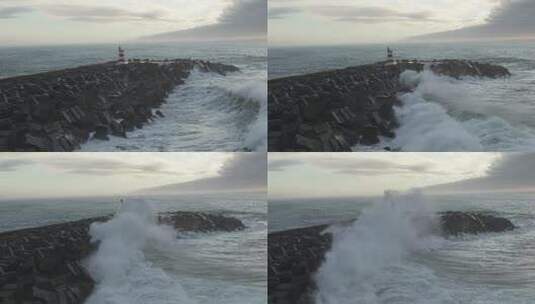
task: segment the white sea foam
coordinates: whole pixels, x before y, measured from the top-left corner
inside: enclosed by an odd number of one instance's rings
[[[404,105],[395,108],[396,114],[400,122],[400,126],[396,131],[396,139],[384,139],[381,146],[388,145],[407,151],[510,151],[522,149],[535,149],[535,135],[529,126],[530,120],[525,116],[533,111],[527,105],[506,103],[500,97],[501,92],[493,96],[487,91],[496,90],[500,92],[511,88],[497,88],[509,85],[503,80],[484,80],[468,78],[461,80],[436,75],[428,70],[419,73],[414,71],[406,71],[401,74],[400,81],[406,85],[413,87],[414,91],[398,96]]]
[[[86,151],[105,151],[128,150],[157,151],[234,151],[246,149],[256,151],[265,151],[267,147],[266,139],[267,129],[267,87],[264,70],[246,70],[242,72],[232,73],[225,76],[214,73],[206,73],[194,70],[184,83],[177,87],[160,109],[165,116],[145,125],[142,130],[136,130],[127,134],[128,138],[111,137],[109,141],[91,140],[81,148]]]
[[[254,121],[248,126],[249,130],[246,135],[244,143],[246,148],[256,151],[267,151],[267,82],[264,80],[253,80],[245,83],[236,88],[231,88],[231,91],[235,94],[244,98],[255,102],[259,104],[258,112]]]
[[[188,304],[193,303],[177,280],[156,266],[146,259],[144,252],[148,247],[164,250],[166,246],[176,241],[176,234],[172,228],[156,224],[150,206],[142,201],[129,201],[122,206],[117,213],[109,222],[91,224],[90,233],[93,242],[98,242],[98,249],[89,259],[87,263],[88,270],[96,282],[96,288],[86,303],[90,304],[183,303]]]
[[[389,281],[392,276],[391,271],[399,271],[404,264],[405,259],[413,253],[430,249],[437,245],[437,238],[432,236],[431,221],[421,219],[430,219],[431,211],[418,192],[405,194],[388,193],[383,200],[364,210],[360,217],[351,227],[335,233],[331,251],[327,253],[325,262],[320,268],[316,277],[318,288],[316,299],[316,304],[344,304],[379,303],[382,297],[386,295]]]

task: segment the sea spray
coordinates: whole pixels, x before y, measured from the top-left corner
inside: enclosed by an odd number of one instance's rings
[[[432,213],[420,193],[416,192],[401,194],[391,192],[386,194],[384,198],[363,211],[360,217],[349,227],[335,232],[331,250],[326,255],[325,262],[320,268],[316,276],[317,289],[316,304],[357,304],[379,303],[379,299],[385,290],[381,290],[381,282],[387,280],[397,266],[403,265],[405,259],[413,253],[433,248],[436,244],[436,238],[432,233]]]
[[[387,145],[406,151],[516,151],[520,149],[533,149],[535,145],[535,134],[532,127],[532,110],[530,104],[512,106],[509,102],[501,97],[508,88],[505,80],[497,80],[473,78],[468,77],[461,80],[435,74],[427,69],[421,72],[407,70],[400,75],[400,80],[404,85],[411,87],[413,91],[399,96],[403,106],[395,108],[396,115],[400,123],[400,127],[396,131],[396,139],[384,139],[380,147]],[[494,97],[488,92],[500,88]]]
[[[419,73],[412,71],[404,71],[400,77],[400,82],[410,86],[416,86],[415,91],[399,96],[404,106],[396,107],[396,115],[400,122],[400,127],[396,132],[396,137],[392,142],[393,147],[399,147],[404,151],[479,151],[484,150],[478,138],[467,131],[462,124],[449,115],[446,109],[437,102],[449,98],[462,99],[464,95],[457,90],[454,84],[443,80],[443,77],[437,76],[430,71]]]
[[[161,269],[156,267],[145,257],[144,250],[150,247],[165,250],[166,246],[176,241],[176,232],[170,227],[157,224],[155,220],[149,204],[143,201],[127,201],[122,206],[109,222],[91,224],[90,231],[92,241],[98,243],[98,249],[88,260],[88,270],[96,282],[96,289],[87,301],[88,304],[165,303],[194,303],[189,298],[179,283]]]
[[[267,151],[267,140],[266,136],[267,132],[267,82],[264,80],[256,80],[254,81],[250,81],[243,84],[237,88],[230,90],[235,94],[253,102],[259,103],[258,112],[254,121],[249,125],[247,134],[245,138],[244,144],[247,149],[257,151]]]

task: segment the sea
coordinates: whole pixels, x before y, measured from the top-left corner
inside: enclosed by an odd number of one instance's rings
[[[467,77],[460,80],[435,75],[427,70],[417,75],[403,75],[414,83],[415,91],[399,96],[404,105],[396,108],[396,115],[401,125],[397,130],[395,139],[382,138],[379,144],[372,146],[355,146],[354,151],[380,151],[386,147],[404,151],[535,151],[535,123],[532,118],[535,114],[535,42],[510,42],[460,43],[441,43],[413,44],[401,43],[388,45],[394,52],[395,58],[428,60],[437,59],[464,59],[500,65],[509,69],[513,76],[506,79],[483,79]],[[387,45],[369,45],[269,48],[269,79],[278,78],[385,61]]]
[[[431,196],[419,193],[388,194],[383,197],[301,200],[273,200],[269,202],[270,231],[278,231],[320,224],[329,224],[357,218],[353,225],[335,225],[330,228],[334,235],[333,245],[315,277],[318,288],[315,296],[316,304],[401,304],[426,303],[454,304],[533,303],[535,280],[535,245],[532,241],[535,237],[535,193],[466,194]],[[512,231],[453,237],[443,237],[417,219],[434,215],[442,211],[477,211],[504,217],[512,221],[517,228]]]
[[[113,218],[104,224],[92,224],[90,231],[92,239],[100,242],[98,250],[83,263],[96,281],[96,288],[85,303],[92,304],[143,304],[147,303],[162,304],[209,304],[224,303],[263,304],[267,302],[266,256],[267,252],[267,209],[265,195],[253,194],[227,194],[216,195],[148,197],[126,197],[124,204],[121,208],[120,198],[46,199],[32,200],[0,201],[0,232],[64,222],[96,216],[114,214]],[[171,227],[155,224],[155,213],[166,211],[196,211],[213,212],[238,218],[247,226],[245,230],[233,232],[188,233],[177,234]]]
[[[265,44],[233,42],[235,43],[129,43],[120,45],[125,49],[127,58],[139,58],[164,59],[186,58],[208,60],[237,66],[242,71],[223,76],[213,73],[193,72],[183,85],[177,87],[168,97],[161,110],[166,117],[156,119],[141,129],[128,133],[128,139],[112,137],[110,141],[92,140],[82,146],[82,151],[240,151],[245,150],[266,151],[267,109],[267,50]],[[22,47],[0,47],[0,78],[5,78],[116,60],[118,44],[101,44],[99,45],[77,45]]]

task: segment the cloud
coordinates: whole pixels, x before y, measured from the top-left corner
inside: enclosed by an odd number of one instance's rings
[[[535,191],[535,153],[507,153],[498,158],[489,168],[485,176],[477,178],[468,179],[458,182],[450,183],[424,188],[425,191],[433,193],[468,192],[476,193],[481,192],[525,191]]]
[[[397,22],[440,22],[440,20],[434,18],[433,12],[424,11],[406,12],[380,7],[371,7],[341,6],[330,5],[328,6],[320,6],[310,7],[308,10],[318,15],[332,19],[336,21],[340,21],[358,23],[384,23],[396,21]]]
[[[159,175],[162,176],[176,176],[185,174],[189,175],[202,174],[207,173],[201,168],[194,170],[188,169],[188,172],[183,171],[162,159],[143,158],[142,162],[138,161],[142,158],[131,159],[126,156],[121,159],[114,156],[101,156],[81,154],[72,154],[67,157],[59,158],[53,154],[33,155],[14,155],[10,153],[8,156],[2,156],[3,160],[0,160],[0,172],[8,172],[15,171],[24,166],[31,165],[35,166],[40,165],[55,170],[64,174],[69,174],[95,176],[102,176],[135,175],[143,177]]]
[[[21,6],[13,6],[15,7],[10,7],[0,8],[0,19],[8,19],[16,17],[21,14],[33,11],[33,9],[29,7]]]
[[[204,193],[213,192],[257,191],[265,191],[267,184],[267,167],[266,154],[262,153],[235,153],[233,157],[224,163],[220,169],[217,176],[205,178],[183,183],[172,184],[143,190],[139,193],[150,194],[175,194],[195,192],[200,192]]]
[[[278,7],[276,8],[270,8],[269,11],[269,19],[282,19],[287,16],[302,12],[302,9],[295,7]]]
[[[0,160],[0,172],[7,172],[16,171],[19,167],[33,164],[34,163],[30,160],[18,159],[9,159],[5,160]]]
[[[308,12],[320,16],[328,18],[335,21],[358,23],[377,23],[400,22],[442,22],[441,20],[434,18],[434,13],[427,11],[417,11],[405,12],[383,7],[363,7],[344,5],[324,5],[320,6],[279,7],[269,8],[269,19],[282,19],[287,16],[302,12]]]
[[[232,5],[224,11],[215,24],[197,27],[190,29],[143,37],[142,40],[155,41],[209,41],[232,40],[252,40],[265,39],[267,34],[267,0],[234,0]]]
[[[167,164],[161,161],[155,160],[148,160],[143,163],[134,163],[116,159],[105,159],[107,158],[96,159],[72,158],[66,159],[51,158],[41,163],[67,173],[82,175],[109,176],[110,175],[140,175],[144,176],[151,175],[178,175],[179,172],[167,169]]]
[[[282,159],[278,160],[270,160],[269,163],[269,171],[284,171],[285,168],[302,164],[303,162],[299,160],[293,159]]]
[[[535,38],[535,1],[531,0],[502,0],[482,25],[472,26],[450,31],[441,32],[413,37],[408,40],[412,41],[452,41],[485,40],[499,40],[508,39]]]
[[[104,6],[96,6],[70,5],[63,4],[61,5],[50,5],[42,6],[42,10],[46,13],[53,16],[64,17],[74,21],[95,22],[113,22],[136,21],[154,21],[177,22],[177,20],[167,19],[167,15],[165,11],[159,10],[154,10],[139,12],[134,11],[121,8],[117,8]]]
[[[436,169],[435,163],[422,160],[414,164],[406,164],[393,160],[381,159],[370,157],[351,157],[316,154],[314,155],[303,156],[299,159],[274,159],[269,161],[269,171],[281,172],[290,167],[301,165],[306,165],[320,168],[336,174],[341,174],[359,176],[369,176],[390,175],[394,174],[403,175],[442,174],[450,174],[447,172]]]

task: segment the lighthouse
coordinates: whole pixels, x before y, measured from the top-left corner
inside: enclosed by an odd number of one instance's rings
[[[393,50],[388,47],[387,48],[387,57],[388,61],[393,61]]]
[[[118,48],[118,64],[125,64],[127,63],[125,55],[125,51],[120,45]]]

